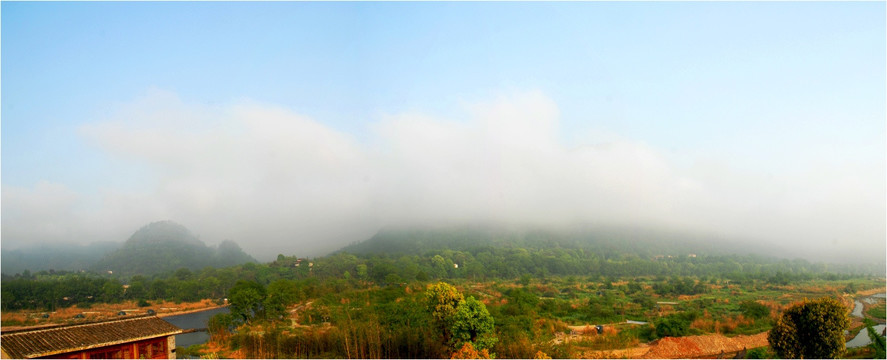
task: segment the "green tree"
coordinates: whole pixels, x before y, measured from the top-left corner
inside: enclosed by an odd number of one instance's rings
[[[472,296],[470,296],[459,303],[454,314],[451,327],[452,341],[454,348],[459,349],[467,342],[472,343],[476,349],[480,350],[492,348],[498,340],[494,335],[494,320],[483,303],[477,300]]]
[[[149,297],[153,299],[165,299],[167,295],[169,288],[168,282],[163,279],[156,279],[151,283],[151,287]]]
[[[441,255],[436,255],[431,259],[432,263],[433,275],[438,279],[446,277],[447,273],[447,262]]]
[[[186,268],[182,267],[184,268],[180,268],[175,271],[174,276],[179,280],[183,281],[191,279],[193,275],[192,271],[190,269]]]
[[[265,298],[265,290],[260,283],[251,281],[239,280],[229,292],[230,313],[240,321],[249,322],[254,318],[263,316],[263,302]]]
[[[269,284],[267,291],[267,296],[263,302],[266,317],[275,320],[280,318],[286,315],[286,307],[295,303],[299,295],[294,282],[286,279],[279,279]]]
[[[690,324],[696,317],[696,313],[676,313],[657,319],[654,323],[656,337],[664,337],[668,336],[675,337],[684,336],[688,334],[690,330]]]
[[[428,275],[423,270],[419,270],[415,277],[416,280],[422,282],[428,281],[429,279]]]
[[[144,281],[136,281],[134,276],[134,279],[130,283],[129,288],[124,290],[126,297],[130,299],[144,299],[147,295],[147,288]]]
[[[104,302],[111,303],[115,303],[119,302],[122,296],[123,291],[123,287],[118,281],[114,280],[109,280],[103,285],[102,290],[102,297]]]
[[[432,315],[435,325],[443,336],[445,341],[449,341],[451,334],[451,329],[453,322],[453,318],[459,305],[464,299],[464,295],[451,285],[443,282],[439,282],[428,287],[425,293],[426,303],[427,308]]]
[[[368,269],[366,264],[358,264],[356,268],[357,268],[357,274],[359,279],[363,281],[366,281],[368,277]]]
[[[529,274],[522,274],[518,283],[525,287],[529,285],[532,279],[532,276]]]
[[[11,304],[15,303],[17,299],[16,300],[15,292],[11,291],[7,291],[4,289],[0,294],[0,298],[4,299],[3,300],[0,304],[0,309],[1,307],[4,311],[9,310]]]
[[[217,278],[213,276],[209,276],[200,280],[200,287],[201,297],[206,298],[218,298],[222,291],[220,291],[221,281]]]
[[[842,356],[846,349],[842,331],[848,328],[850,322],[847,316],[847,308],[835,299],[826,297],[812,301],[806,301],[788,308],[777,321],[768,335],[768,341],[779,357],[786,358],[836,358]]]
[[[393,273],[390,273],[385,276],[384,281],[386,284],[391,285],[396,285],[400,283],[401,283],[401,279],[397,274]]]

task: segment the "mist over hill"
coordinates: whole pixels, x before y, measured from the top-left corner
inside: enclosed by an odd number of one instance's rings
[[[508,253],[525,249],[546,251],[562,249],[605,259],[626,259],[631,258],[650,259],[676,257],[681,258],[704,256],[719,258],[726,256],[739,256],[765,262],[786,261],[816,262],[821,269],[877,274],[883,272],[885,262],[850,262],[833,259],[810,259],[802,249],[787,248],[779,245],[746,244],[739,239],[728,238],[715,234],[649,227],[620,227],[614,226],[580,227],[553,229],[511,227],[487,225],[452,227],[407,227],[383,229],[369,239],[346,246],[335,253],[346,253],[368,256],[382,256],[394,258],[401,256],[425,256],[442,252],[462,252],[476,254],[504,249]]]
[[[70,271],[87,270],[101,272],[111,271],[115,274],[126,276],[139,274],[148,275],[185,268],[196,270],[209,266],[219,268],[257,261],[252,256],[244,252],[236,242],[229,240],[222,241],[218,246],[208,246],[183,225],[170,221],[158,221],[144,226],[131,235],[125,242],[98,242],[86,245],[70,244],[37,245],[33,246],[2,250],[2,273],[8,275],[29,271],[34,272],[45,270],[65,270]]]
[[[49,245],[43,244],[15,249],[0,249],[0,257],[2,261],[0,265],[0,272],[9,275],[20,273],[26,270],[34,272],[44,270],[63,270],[74,271],[89,268],[108,253],[119,248],[122,243],[114,242],[99,242],[86,245],[61,243]]]
[[[437,227],[408,227],[383,229],[368,240],[352,244],[343,248],[341,252],[374,254],[395,253],[420,255],[430,250],[445,249],[456,251],[467,251],[485,247],[564,248],[583,248],[603,253],[631,253],[645,258],[661,254],[683,254],[694,253],[717,254],[732,253],[736,254],[767,253],[761,249],[755,250],[740,246],[724,246],[722,239],[716,236],[682,231],[648,228],[604,227],[577,227],[566,229],[509,227],[490,225],[475,225],[471,226]]]
[[[109,253],[90,268],[97,271],[110,271],[124,276],[140,274],[148,275],[181,268],[196,270],[209,266],[214,267],[223,267],[236,265],[248,262],[257,262],[254,258],[244,252],[235,242],[228,240],[223,241],[217,248],[209,247],[184,226],[171,221],[159,221],[146,225],[137,231],[117,250]]]

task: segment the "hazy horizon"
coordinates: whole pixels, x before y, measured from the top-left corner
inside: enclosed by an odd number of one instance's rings
[[[32,3],[2,2],[2,247],[7,250],[31,244],[121,242],[147,223],[169,219],[184,225],[212,246],[228,238],[259,259],[284,254],[317,254],[368,238],[384,227],[489,223],[552,228],[591,225],[659,227],[705,233],[827,257],[884,262],[887,236],[887,104],[885,3]]]

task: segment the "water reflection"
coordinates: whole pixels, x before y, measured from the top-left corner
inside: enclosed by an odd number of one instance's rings
[[[221,313],[229,313],[228,307],[224,307],[193,313],[166,317],[163,319],[183,329],[203,329],[207,328],[208,320],[214,315]],[[204,343],[209,340],[209,334],[205,331],[198,331],[196,332],[176,335],[176,345],[186,347],[192,345]]]
[[[871,339],[869,337],[867,329],[863,328],[854,338],[846,343],[846,348],[853,348],[865,346],[869,345],[871,343]],[[878,334],[882,334],[885,328],[884,323],[879,325],[873,326]]]
[[[854,308],[850,315],[855,317],[864,318],[863,312],[864,308],[863,302],[870,304],[875,304],[881,301],[877,298],[887,298],[887,294],[876,294],[871,296],[854,301]],[[846,343],[846,348],[853,348],[865,346],[871,344],[871,339],[869,338],[867,329],[863,328],[855,337]],[[886,326],[883,324],[873,326],[878,334],[883,334],[885,327]]]

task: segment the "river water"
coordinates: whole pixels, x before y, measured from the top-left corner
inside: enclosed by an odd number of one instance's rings
[[[208,321],[214,315],[221,313],[228,313],[229,309],[224,307],[186,314],[167,317],[163,319],[183,329],[203,329],[207,328]],[[181,334],[175,336],[176,345],[185,347],[197,344],[202,344],[209,340],[209,334],[204,330],[191,333]]]
[[[876,298],[883,298],[887,297],[887,294],[877,294],[854,301],[854,308],[850,315],[861,318],[864,318],[863,312],[864,306],[862,302],[870,304],[874,304],[880,301]],[[846,343],[846,348],[855,348],[869,345],[872,342],[868,335],[866,328],[863,328],[855,337]],[[878,334],[882,334],[885,328],[884,324],[874,325],[873,327]]]

